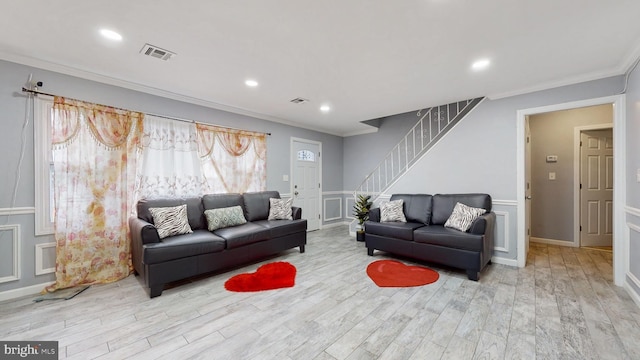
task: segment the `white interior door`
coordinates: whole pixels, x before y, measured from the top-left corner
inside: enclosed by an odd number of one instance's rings
[[[613,141],[612,129],[601,129],[599,130],[586,130],[581,132],[580,171],[581,182],[580,195],[580,246],[612,246],[613,224]]]
[[[307,231],[319,230],[320,226],[321,202],[320,204],[321,185],[320,178],[321,172],[320,151],[321,143],[297,139],[293,139],[292,142],[292,189],[293,205],[302,208],[302,218],[307,219]]]
[[[531,222],[532,192],[531,185],[532,181],[531,160],[531,134],[529,122],[529,116],[525,120],[525,208],[526,213],[525,216],[525,227],[526,231],[525,238],[525,260],[528,253],[531,234]]]

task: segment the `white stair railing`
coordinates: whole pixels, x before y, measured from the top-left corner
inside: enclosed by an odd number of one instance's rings
[[[421,116],[418,121],[398,143],[392,149],[354,191],[354,201],[359,194],[371,195],[371,201],[376,202],[381,194],[392,185],[405,173],[438,141],[456,124],[483,100],[482,97],[433,107],[426,110],[417,111],[417,116]],[[350,232],[355,232],[355,219],[350,225]]]

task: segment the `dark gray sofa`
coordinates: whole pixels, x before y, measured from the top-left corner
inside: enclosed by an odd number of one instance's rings
[[[424,261],[437,263],[465,270],[469,279],[477,281],[483,268],[491,262],[494,246],[495,213],[492,212],[492,200],[489,194],[395,194],[391,196],[391,201],[400,199],[404,200],[403,209],[407,222],[380,222],[380,208],[371,209],[369,221],[365,222],[365,239],[368,255],[372,256],[375,249]],[[484,208],[487,212],[475,220],[467,232],[444,227],[457,202],[476,208]]]
[[[150,289],[150,297],[160,296],[166,284],[174,281],[239,265],[260,259],[298,246],[302,254],[305,250],[307,221],[301,218],[301,208],[292,207],[293,220],[268,220],[270,202],[269,198],[281,198],[277,190],[240,194],[209,194],[201,197],[140,200],[137,205],[137,216],[131,217],[129,221],[132,244],[132,259],[135,272],[144,278],[145,283]],[[186,203],[188,220],[193,233],[178,235],[160,239],[148,208],[178,206]],[[242,207],[247,224],[219,229],[212,232],[208,231],[204,210],[235,206]]]

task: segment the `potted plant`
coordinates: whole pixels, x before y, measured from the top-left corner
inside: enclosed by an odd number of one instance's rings
[[[358,220],[358,224],[356,233],[357,237],[356,236],[357,241],[364,241],[364,232],[365,234],[364,224],[369,218],[369,212],[373,202],[370,201],[371,197],[370,195],[363,195],[361,194],[357,196],[356,201],[353,207],[353,213],[354,217]]]

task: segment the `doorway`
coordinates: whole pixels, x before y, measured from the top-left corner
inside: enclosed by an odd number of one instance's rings
[[[526,244],[526,221],[527,215],[526,206],[526,142],[525,129],[528,116],[539,114],[606,104],[613,104],[613,135],[615,139],[613,151],[616,155],[612,160],[615,173],[613,192],[612,214],[613,240],[613,265],[614,283],[619,286],[623,286],[626,270],[628,266],[628,260],[625,256],[628,252],[629,245],[624,236],[625,232],[625,219],[624,204],[626,193],[624,182],[626,172],[624,151],[626,147],[625,128],[625,95],[615,95],[606,97],[553,105],[535,108],[525,109],[517,111],[517,121],[516,126],[517,142],[516,146],[517,174],[517,263],[519,267],[525,267],[528,248]],[[532,197],[535,201],[535,189]]]
[[[311,231],[320,229],[321,209],[322,204],[320,200],[322,192],[321,181],[322,166],[321,157],[321,151],[322,143],[310,140],[295,138],[291,138],[291,172],[292,176],[291,183],[291,195],[293,199],[292,205],[302,209],[302,218],[307,220],[307,231]]]

